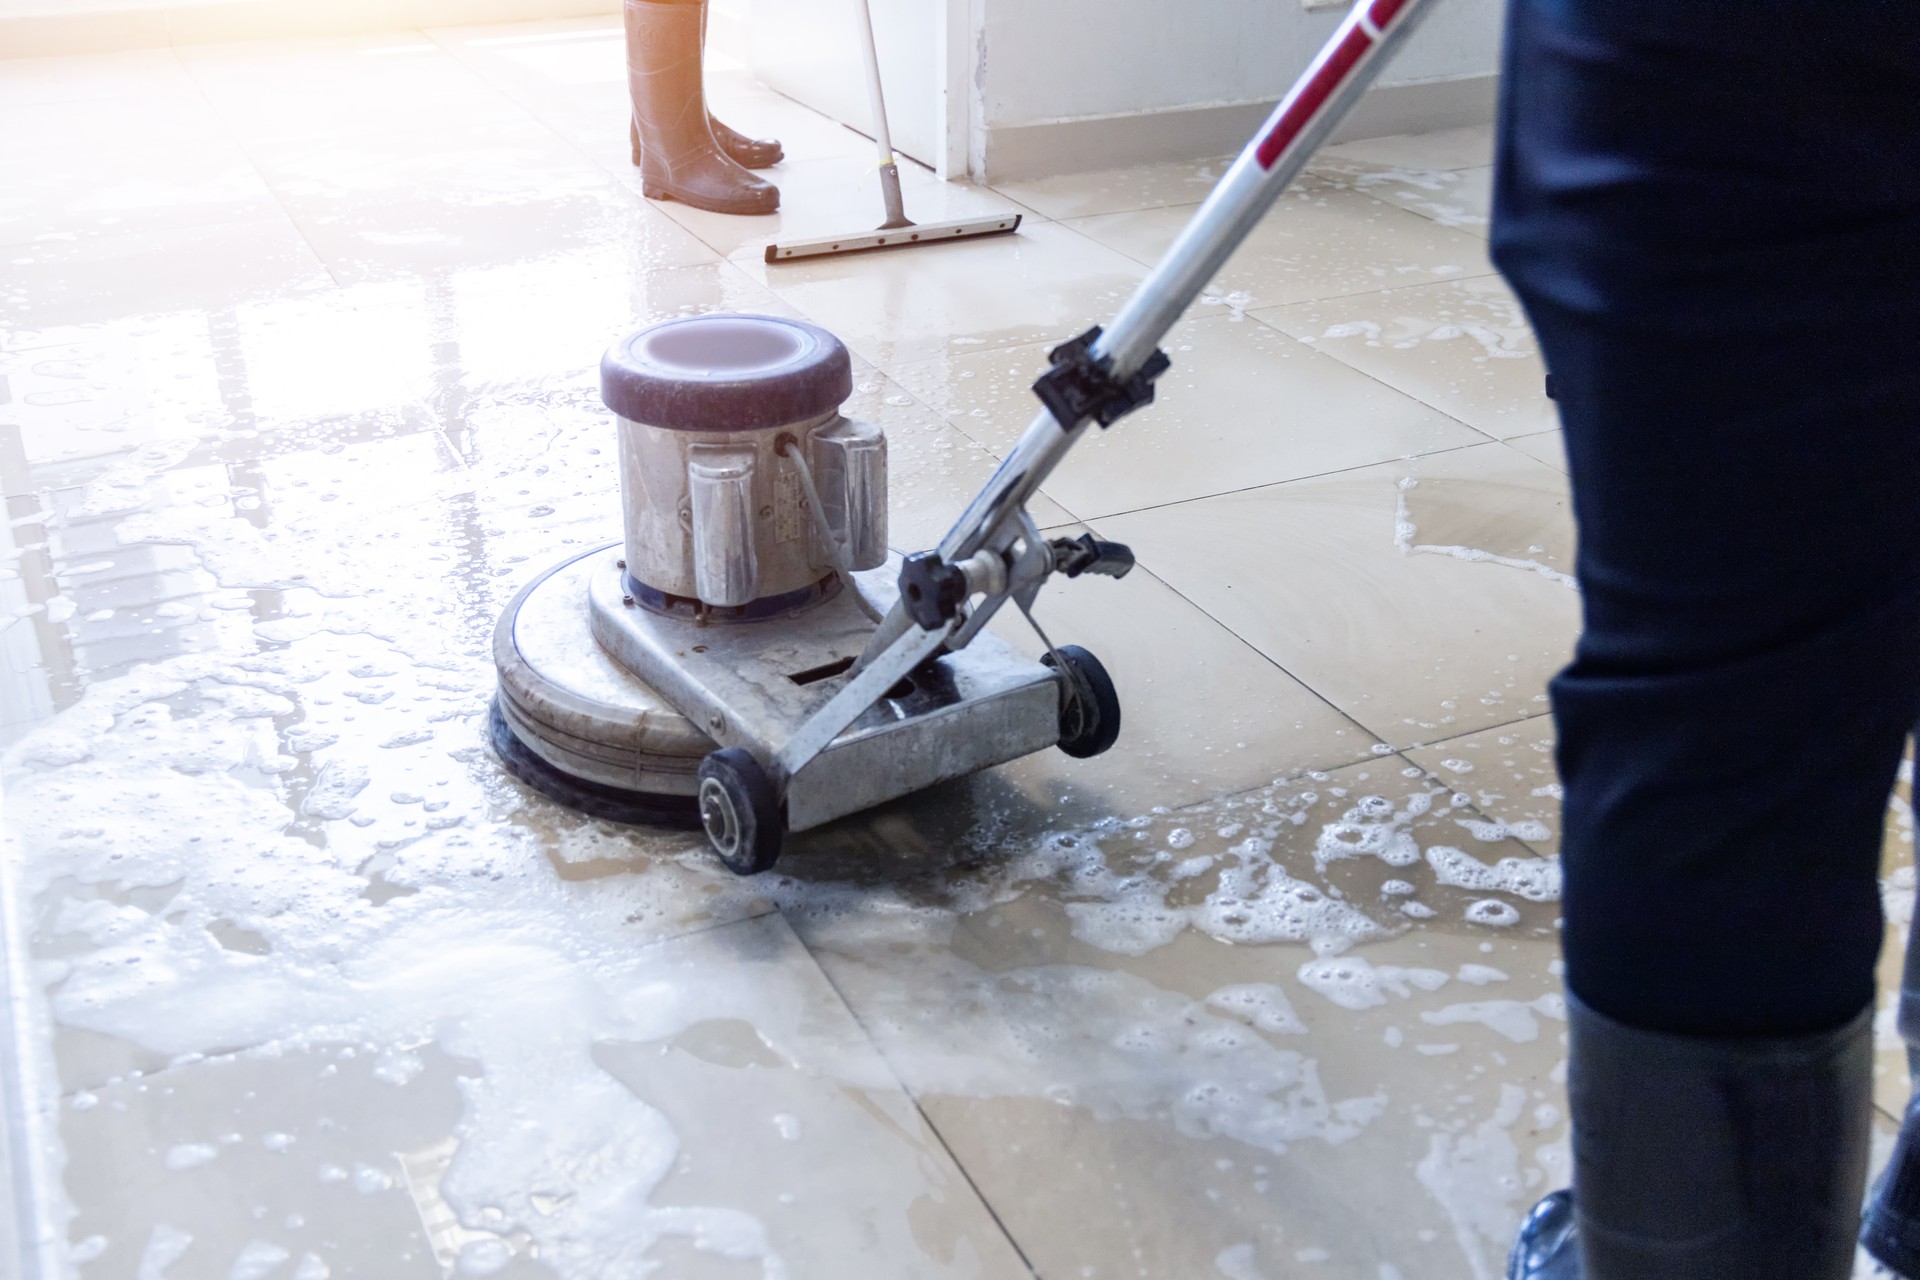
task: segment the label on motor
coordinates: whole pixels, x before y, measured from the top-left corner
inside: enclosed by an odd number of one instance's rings
[[[811,523],[803,489],[797,471],[789,464],[777,468],[775,478],[774,511],[774,536],[778,543],[792,543],[804,537]]]

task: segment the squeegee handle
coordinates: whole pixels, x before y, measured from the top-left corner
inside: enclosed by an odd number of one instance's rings
[[[869,0],[853,0],[857,14],[867,79],[873,133],[880,164],[884,166],[894,163],[893,151],[884,97],[876,39],[872,22]]]
[[[1347,17],[1241,153],[1146,279],[1087,353],[1116,383],[1127,383],[1152,361],[1162,338],[1211,281],[1409,34],[1433,0],[1357,0]],[[954,565],[986,545],[1011,537],[1019,513],[1091,420],[1061,422],[1043,410],[938,546],[939,557]]]
[[[854,0],[862,39],[862,49],[866,71],[873,131],[879,162],[879,175],[886,217],[878,230],[893,230],[915,225],[905,215],[898,170],[892,147],[876,41],[871,17],[870,0]]]

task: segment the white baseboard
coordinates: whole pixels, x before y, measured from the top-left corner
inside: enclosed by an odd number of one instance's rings
[[[94,53],[198,43],[351,34],[439,26],[458,26],[618,14],[621,0],[199,0],[158,0],[152,3],[113,8],[59,9],[0,14],[0,58]]]
[[[1225,155],[1237,152],[1272,111],[1272,100],[991,128],[986,132],[984,181],[1005,181],[1160,161]],[[1498,76],[1489,75],[1381,86],[1369,90],[1332,135],[1334,142],[1488,123],[1493,120]]]

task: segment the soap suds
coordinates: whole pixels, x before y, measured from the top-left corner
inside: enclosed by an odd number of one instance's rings
[[[1435,872],[1438,883],[1477,892],[1498,892],[1511,894],[1533,902],[1557,901],[1561,892],[1561,870],[1558,858],[1532,858],[1508,857],[1491,866],[1456,848],[1435,844],[1425,851],[1426,859]]]
[[[1505,1273],[1507,1249],[1520,1211],[1521,1180],[1518,1149],[1509,1130],[1519,1118],[1527,1098],[1526,1090],[1515,1084],[1504,1084],[1494,1113],[1471,1130],[1437,1133],[1430,1138],[1428,1152],[1416,1168],[1417,1177],[1450,1218],[1457,1242],[1475,1280],[1496,1280]]]
[[[1430,906],[1405,899],[1454,884],[1428,876],[1414,823],[1466,805],[1448,791],[1417,788],[1400,800],[1285,783],[1167,815],[1103,822],[1013,848],[985,832],[974,860],[935,884],[729,879],[691,839],[629,837],[585,821],[532,826],[480,740],[478,717],[493,678],[484,648],[448,649],[444,636],[463,611],[484,628],[501,598],[463,598],[461,588],[409,610],[366,590],[383,561],[370,547],[387,533],[370,520],[323,565],[301,564],[263,535],[234,536],[204,556],[222,586],[214,611],[230,615],[261,582],[281,583],[277,617],[233,616],[269,647],[245,658],[190,652],[105,680],[10,753],[6,786],[15,839],[40,853],[18,873],[28,896],[45,895],[64,955],[46,1007],[60,1022],[173,1057],[363,1045],[377,1082],[404,1090],[419,1076],[426,1046],[472,1064],[444,1195],[465,1225],[518,1229],[559,1276],[590,1277],[611,1258],[639,1276],[655,1243],[673,1236],[777,1278],[786,1266],[762,1222],[730,1205],[655,1207],[651,1195],[682,1150],[672,1124],[592,1057],[596,1040],[661,1041],[704,1019],[734,1016],[756,1028],[779,1062],[812,1061],[857,1088],[893,1088],[873,1060],[840,1057],[808,1039],[793,991],[730,973],[685,973],[645,945],[698,915],[718,924],[779,905],[840,981],[868,986],[861,1010],[893,1071],[917,1092],[1050,1101],[1279,1153],[1295,1143],[1353,1141],[1387,1106],[1374,1085],[1328,1092],[1287,992],[1276,983],[1235,983],[1197,999],[1103,967],[1044,964],[993,971],[952,955],[954,920],[1028,897],[1056,900],[1076,941],[1116,955],[1146,955],[1191,932],[1204,944],[1316,946],[1309,989],[1346,1008],[1413,998],[1448,981],[1441,970],[1370,963],[1347,949],[1393,937]],[[248,1138],[305,1165],[316,1185],[380,1195],[396,1178],[367,1151],[321,1163],[313,1146],[269,1133]],[[204,544],[210,517],[185,509],[128,523],[127,535]],[[1400,872],[1394,894],[1343,896],[1326,877],[1364,869],[1363,859]],[[163,1278],[192,1241],[155,1231],[148,1270]],[[479,1275],[505,1245],[484,1239],[460,1247],[462,1272]],[[1282,864],[1276,846],[1319,827],[1313,859]],[[293,1267],[300,1280],[327,1275],[326,1260],[308,1253]],[[165,886],[164,913],[135,899]],[[589,879],[555,873],[604,866]]]
[[[193,1241],[193,1235],[165,1224],[158,1224],[152,1229],[138,1265],[136,1280],[184,1280],[169,1276],[169,1270],[187,1251]]]
[[[228,1280],[263,1280],[281,1267],[292,1256],[288,1250],[273,1243],[255,1240],[243,1247],[228,1273]]]
[[[1376,966],[1360,956],[1344,955],[1310,961],[1300,967],[1298,977],[1303,984],[1342,1008],[1358,1011],[1386,1004],[1390,994],[1406,1000],[1416,989],[1427,992],[1436,991],[1447,983],[1449,976],[1440,970],[1384,965]]]
[[[215,1146],[208,1144],[179,1144],[166,1151],[164,1162],[168,1169],[178,1171],[190,1169],[208,1163],[217,1157],[218,1151]]]
[[[1276,985],[1267,983],[1249,983],[1222,987],[1208,996],[1205,1003],[1210,1007],[1245,1019],[1260,1030],[1275,1034],[1305,1034],[1308,1028],[1298,1017],[1283,989]]]
[[[1477,1023],[1516,1043],[1527,1043],[1538,1039],[1540,1029],[1535,1014],[1563,1021],[1566,1017],[1564,996],[1551,992],[1530,1002],[1503,1000],[1461,1003],[1421,1013],[1422,1022],[1435,1026]]]
[[[1480,562],[1529,571],[1558,584],[1577,591],[1579,586],[1573,576],[1535,560],[1500,555],[1480,549],[1456,545],[1417,544],[1414,540],[1418,533],[1408,507],[1407,494],[1417,486],[1418,481],[1409,477],[1400,480],[1395,519],[1394,545],[1403,555],[1436,554],[1462,560]]]

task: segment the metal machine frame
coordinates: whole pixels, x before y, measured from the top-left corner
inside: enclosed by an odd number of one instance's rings
[[[767,622],[714,625],[645,608],[629,592],[625,573],[612,557],[603,555],[587,586],[593,638],[619,665],[641,677],[720,747],[744,750],[757,759],[776,751],[791,730],[819,705],[821,688],[848,670],[874,626],[862,604],[887,604],[900,563],[856,574],[833,598]],[[1054,746],[1060,736],[1058,683],[1053,672],[992,637],[901,678],[782,781],[782,829],[805,830],[914,791]]]

